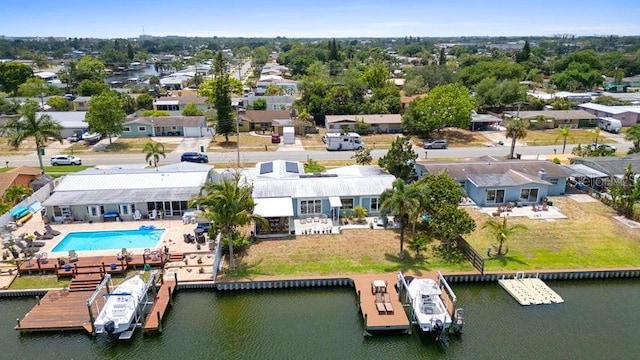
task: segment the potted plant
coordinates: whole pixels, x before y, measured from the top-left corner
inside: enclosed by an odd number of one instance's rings
[[[202,257],[198,257],[197,262],[197,264],[202,264],[203,262]]]
[[[205,268],[201,267],[199,269],[199,273],[202,274],[203,274],[205,270],[203,269]]]
[[[19,257],[19,253],[17,249],[13,243],[13,241],[9,246],[8,250],[12,255],[14,259],[20,258]]]

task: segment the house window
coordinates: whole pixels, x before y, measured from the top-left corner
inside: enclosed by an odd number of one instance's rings
[[[504,202],[504,195],[505,191],[502,189],[488,189],[487,192],[486,202],[489,203],[495,203],[500,204]]]
[[[300,214],[319,214],[323,211],[322,210],[321,200],[317,199],[319,200],[301,200],[300,203]]]
[[[131,212],[130,204],[120,204],[120,213],[123,215],[129,215]]]
[[[557,185],[559,181],[559,179],[557,178],[549,178],[551,179],[547,179],[547,181],[554,185]]]
[[[176,126],[172,126],[171,129],[175,131],[176,129],[177,131],[177,127]]]
[[[378,212],[379,210],[379,199],[377,198],[370,198],[370,212]]]
[[[100,205],[92,205],[88,206],[88,212],[90,217],[98,217],[104,214],[104,207]]]
[[[123,126],[123,132],[127,132],[127,133],[131,131],[131,128],[129,126],[125,126],[124,128]]]
[[[538,189],[536,188],[522,188],[521,191],[520,197],[520,201],[533,202],[537,202],[538,194]]]
[[[70,208],[65,206],[54,206],[53,208],[54,216],[57,217],[69,217],[71,214]]]
[[[353,209],[354,207],[354,198],[340,198],[342,205],[341,209],[342,208],[344,210]]]
[[[139,132],[146,132],[146,127],[144,126],[139,126],[138,129]]]

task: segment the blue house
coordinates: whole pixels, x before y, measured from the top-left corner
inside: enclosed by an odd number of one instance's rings
[[[275,160],[256,164],[256,168],[245,170],[242,174],[244,183],[253,187],[253,197],[256,203],[254,213],[267,219],[270,227],[257,229],[257,236],[278,236],[295,234],[294,220],[300,219],[323,222],[332,227],[339,225],[340,217],[357,206],[363,206],[371,217],[379,213],[380,205],[379,196],[387,189],[391,188],[395,177],[376,166],[365,166],[355,165],[333,169],[319,174],[306,174],[302,162]]]
[[[428,174],[439,174],[445,172],[461,185],[469,197],[479,206],[493,206],[504,205],[509,202],[528,205],[541,203],[544,197],[564,194],[567,181],[571,174],[563,167],[547,160],[502,160],[488,156],[459,162],[430,162],[420,161],[416,163],[416,172],[420,178]]]

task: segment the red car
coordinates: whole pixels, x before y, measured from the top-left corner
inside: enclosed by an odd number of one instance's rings
[[[281,141],[281,138],[279,134],[275,133],[271,135],[271,143],[278,143],[278,145]]]

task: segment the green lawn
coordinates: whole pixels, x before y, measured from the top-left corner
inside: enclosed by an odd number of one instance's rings
[[[36,289],[59,288],[68,287],[71,281],[67,280],[57,280],[55,275],[29,275],[23,274],[14,280],[10,287],[11,290],[30,289]]]
[[[640,267],[640,233],[628,228],[614,219],[615,213],[612,209],[599,202],[587,203],[578,203],[566,197],[554,197],[553,202],[568,219],[561,219],[553,221],[537,220],[515,217],[509,219],[509,224],[523,223],[529,229],[516,234],[508,241],[510,251],[505,258],[490,258],[485,261],[485,270],[529,270],[620,267]],[[472,210],[472,214],[479,228],[472,234],[465,237],[474,248],[484,256],[486,249],[496,242],[489,231],[480,229],[489,216]]]

